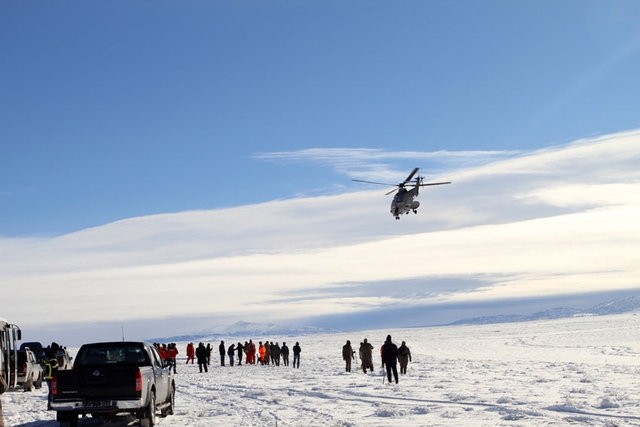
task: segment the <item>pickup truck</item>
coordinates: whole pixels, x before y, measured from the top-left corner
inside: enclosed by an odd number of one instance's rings
[[[153,426],[156,422],[156,411],[160,409],[162,417],[173,414],[175,399],[175,381],[171,368],[164,365],[155,347],[149,343],[139,342],[102,342],[82,345],[76,355],[72,369],[58,371],[51,380],[49,408],[57,412],[56,420],[62,425],[77,426],[79,415],[91,414],[91,417],[106,420],[123,413],[131,414],[139,419],[141,426]]]
[[[44,375],[42,366],[37,362],[35,354],[27,347],[21,350],[18,350],[17,355],[18,359],[17,372],[17,384],[22,386],[24,391],[27,392],[32,391],[33,387],[37,389],[42,388],[43,377]]]

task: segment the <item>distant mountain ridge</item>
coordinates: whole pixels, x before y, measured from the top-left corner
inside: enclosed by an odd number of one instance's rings
[[[269,338],[276,336],[306,335],[318,333],[336,332],[334,330],[312,327],[290,327],[273,323],[255,323],[243,321],[239,321],[230,325],[223,325],[206,329],[196,333],[169,337],[148,339],[148,341],[155,342],[173,342],[196,341],[217,341],[222,338],[237,337],[244,340],[248,337],[255,339],[260,337]]]
[[[294,327],[273,323],[262,323],[239,321],[229,325],[221,325],[190,334],[148,339],[148,341],[155,342],[217,341],[234,337],[244,341],[248,338],[257,339],[263,338],[268,339],[279,336],[301,336],[324,333],[346,332],[342,330],[306,326],[302,327]],[[553,308],[526,315],[513,314],[507,315],[484,316],[465,319],[446,324],[447,326],[464,325],[474,325],[500,323],[509,323],[556,319],[580,316],[596,316],[618,314],[636,311],[640,311],[640,296],[631,296],[598,304],[586,310],[564,307]]]
[[[551,319],[556,319],[580,316],[596,316],[618,314],[636,311],[640,311],[640,296],[631,296],[625,298],[613,300],[596,305],[586,310],[563,307],[554,308],[525,315],[506,315],[484,316],[458,320],[447,325],[462,325],[481,324],[504,323],[520,322]]]

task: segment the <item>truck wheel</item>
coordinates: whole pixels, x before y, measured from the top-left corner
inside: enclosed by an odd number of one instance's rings
[[[42,388],[42,380],[43,382],[42,374],[39,374],[38,378],[34,384],[35,388],[38,389]]]
[[[151,391],[148,407],[143,410],[142,415],[140,419],[140,427],[153,427],[156,423],[156,403],[155,392]]]
[[[24,382],[23,386],[23,390],[26,392],[31,392],[33,389],[33,378],[30,378]]]

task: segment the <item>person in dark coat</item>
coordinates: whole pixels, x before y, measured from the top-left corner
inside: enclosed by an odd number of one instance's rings
[[[210,361],[212,349],[212,347],[210,343],[208,343],[206,347],[207,359],[207,365],[210,365]]]
[[[208,372],[207,361],[207,352],[205,347],[203,343],[201,341],[195,351],[195,353],[200,373],[202,373],[204,368],[204,372]]]
[[[298,341],[296,343],[293,348],[293,367],[295,368],[299,368],[300,364],[300,358],[301,348]]]
[[[236,350],[238,354],[238,366],[241,366],[242,364],[243,355],[244,351],[244,347],[241,342],[238,342],[236,346]]]
[[[407,370],[407,365],[411,360],[411,354],[410,349],[406,346],[406,342],[402,341],[401,345],[398,349],[398,361],[400,365],[400,374],[406,374]]]
[[[59,368],[59,363],[57,357],[57,352],[58,344],[54,342],[49,348],[47,355],[47,357],[44,362],[44,378],[47,383],[48,387],[47,409],[50,409],[50,404],[52,396],[52,390],[51,386],[52,380]]]
[[[392,342],[390,334],[388,335],[385,342],[382,347],[382,356],[383,362],[386,368],[388,381],[391,383],[391,376],[393,372],[396,385],[398,382],[397,361],[398,353],[398,347]]]
[[[359,347],[360,356],[362,360],[362,369],[365,374],[368,368],[373,373],[373,365],[372,356],[373,346],[368,341],[366,337],[361,344],[360,349]]]
[[[227,353],[229,357],[230,366],[234,366],[235,344],[231,344],[228,348]]]
[[[264,346],[265,353],[264,360],[263,359],[264,364],[269,365],[271,360],[271,344],[269,341],[265,341]]]
[[[355,358],[354,356],[354,352],[352,349],[350,340],[347,340],[345,345],[343,346],[342,351],[343,360],[345,360],[346,364],[346,372],[351,372],[351,361]]]
[[[226,353],[225,348],[224,341],[221,341],[219,347],[219,351],[221,363],[221,366],[225,366],[225,361]]]
[[[285,342],[284,341],[281,349],[281,353],[284,367],[285,366],[289,366],[289,349]]]
[[[281,350],[281,349],[278,342],[277,342],[272,346],[272,349],[271,353],[273,362],[276,366],[280,366]]]

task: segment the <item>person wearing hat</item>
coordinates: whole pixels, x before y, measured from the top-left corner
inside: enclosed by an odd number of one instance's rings
[[[394,377],[396,385],[398,382],[397,361],[398,353],[398,347],[393,343],[390,335],[387,335],[386,340],[382,347],[382,356],[383,362],[386,368],[388,381],[391,383],[392,377],[392,372]]]

